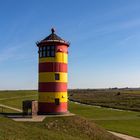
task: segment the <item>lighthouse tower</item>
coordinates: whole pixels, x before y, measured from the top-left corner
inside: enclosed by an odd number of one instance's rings
[[[38,108],[39,114],[59,114],[66,113],[67,111],[67,69],[68,51],[69,43],[62,39],[58,36],[55,33],[55,31],[52,27],[51,32],[51,34],[47,37],[41,41],[37,43],[38,48],[39,60],[39,86],[38,93],[39,91]]]

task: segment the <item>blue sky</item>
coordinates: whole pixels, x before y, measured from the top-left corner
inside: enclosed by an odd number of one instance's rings
[[[99,88],[122,87],[140,87],[140,0],[68,0],[70,1],[62,0],[13,0],[0,0],[0,78],[0,89],[37,89],[38,83],[38,62],[36,42],[42,39],[50,34],[50,28],[55,27],[58,35],[67,40],[70,41],[71,45],[69,49],[69,88]]]

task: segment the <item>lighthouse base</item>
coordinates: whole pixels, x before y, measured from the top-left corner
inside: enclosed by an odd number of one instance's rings
[[[38,114],[42,115],[40,114],[44,115],[45,113],[46,115],[50,114],[53,115],[64,114],[68,113],[67,106],[67,102],[59,103],[61,104],[57,105],[54,103],[47,103],[39,102],[38,105]]]
[[[50,113],[44,112],[38,112],[38,115],[63,115],[71,113],[68,111],[66,112],[54,112]]]

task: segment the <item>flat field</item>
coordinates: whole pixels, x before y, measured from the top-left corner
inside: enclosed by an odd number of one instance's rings
[[[81,117],[87,118],[86,119],[87,121],[94,122],[100,126],[105,128],[105,129],[109,130],[126,134],[140,138],[140,112],[131,111],[123,110],[115,110],[110,108],[98,107],[88,105],[78,104],[73,102],[69,102],[69,110],[74,113]],[[6,91],[5,90],[5,95],[4,97],[3,92],[0,92],[0,103],[7,105],[13,106],[14,107],[21,108],[21,101],[29,99],[37,99],[37,91],[22,91],[23,92],[18,91],[14,91],[6,93]],[[6,98],[7,94],[9,99],[6,99],[7,97]],[[25,94],[23,93],[25,92]],[[135,92],[134,94],[136,94]],[[40,131],[39,129],[38,131]],[[80,132],[81,134],[81,131]]]
[[[23,140],[33,139],[38,140],[49,140],[53,139],[58,140],[66,140],[64,139],[71,140],[100,140],[121,140],[121,139],[107,132],[106,130],[99,126],[94,123],[93,121],[86,118],[80,116],[62,117],[47,118],[42,122],[16,122],[3,116],[3,113],[9,113],[9,112],[13,113],[14,111],[8,109],[3,109],[3,112],[1,116],[0,117],[0,140],[14,140],[18,139]],[[37,99],[37,91],[8,91],[3,91],[1,92],[0,93],[0,104],[3,104],[8,105],[14,107],[21,108],[22,100],[34,99],[32,100]]]
[[[140,112],[122,110],[116,110],[108,108],[100,107],[102,108],[97,107],[84,105],[82,104],[78,104],[71,102],[70,101],[69,110],[72,112],[79,115],[89,119],[98,124],[106,129],[111,131],[118,132],[125,134],[127,134],[131,136],[134,136],[140,138]]]
[[[127,110],[140,111],[140,89],[101,89],[97,90],[91,89],[78,89],[76,90],[69,90],[69,100],[75,101],[86,104],[94,105],[99,106],[112,108],[121,109]]]

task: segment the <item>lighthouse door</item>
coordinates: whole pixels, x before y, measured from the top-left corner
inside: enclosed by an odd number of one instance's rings
[[[60,102],[59,98],[55,98],[55,104],[58,105],[60,104]]]

